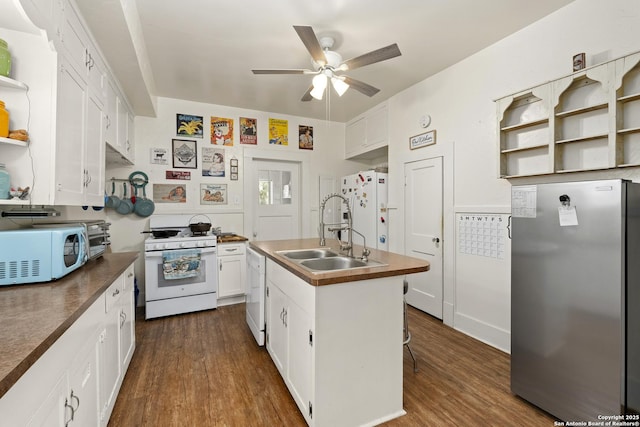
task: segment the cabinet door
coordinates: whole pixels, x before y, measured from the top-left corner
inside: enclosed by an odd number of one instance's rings
[[[288,362],[288,380],[292,394],[300,407],[303,415],[309,420],[309,404],[312,399],[311,391],[312,363],[312,340],[311,336],[312,326],[310,315],[297,305],[289,301],[287,318],[289,349]]]
[[[105,157],[105,146],[103,134],[104,126],[103,122],[104,118],[102,103],[90,91],[87,107],[87,130],[85,142],[85,193],[84,204],[95,206],[104,206],[104,179]]]
[[[288,345],[287,340],[286,315],[286,297],[279,288],[268,281],[267,302],[267,330],[268,336],[267,345],[267,349],[280,373],[286,379],[287,353],[287,349]]]
[[[62,11],[59,23],[58,31],[59,37],[63,47],[63,51],[70,61],[71,65],[79,72],[86,76],[87,72],[87,67],[89,60],[88,48],[89,39],[82,24],[75,11],[71,6],[68,0],[61,0],[60,4]]]
[[[116,99],[117,121],[117,144],[120,149],[122,154],[126,156],[127,152],[127,136],[128,114],[128,110],[123,100],[119,95]]]
[[[135,318],[134,295],[134,281],[133,264],[125,271],[125,278],[124,283],[123,294],[121,298],[120,311],[120,358],[121,372],[124,373],[131,359],[135,346]]]
[[[100,418],[98,391],[98,355],[100,343],[97,339],[90,345],[88,350],[82,358],[79,358],[72,363],[69,378],[69,392],[67,398],[67,402],[73,409],[73,419],[69,426],[98,426]]]
[[[369,148],[374,148],[378,146],[382,146],[387,145],[388,137],[388,124],[387,110],[386,105],[368,115],[366,121],[366,131],[365,146]]]
[[[68,375],[66,371],[64,373],[55,384],[45,400],[33,415],[27,426],[30,427],[61,427],[65,426],[67,421],[71,420],[71,409],[65,406],[65,399],[68,388]]]
[[[245,292],[246,268],[246,261],[244,255],[238,255],[234,256],[221,256],[218,258],[219,266],[218,297],[225,297],[237,295],[243,295]]]
[[[117,388],[121,372],[120,367],[120,339],[119,334],[120,328],[121,312],[119,303],[122,292],[122,276],[110,286],[106,292],[106,314],[104,326],[100,335],[100,400],[101,420],[105,421],[109,415],[117,394]]]
[[[366,142],[366,122],[365,118],[361,118],[349,124],[346,127],[345,154],[347,158],[352,154],[359,152],[365,146]]]
[[[134,149],[135,135],[134,115],[130,112],[128,112],[127,117],[127,133],[126,148],[125,146],[126,151],[125,155],[132,163],[135,159],[135,153]]]
[[[84,126],[86,121],[86,83],[76,71],[70,67],[64,58],[61,57],[58,73],[57,129],[56,146],[56,175],[55,202],[59,205],[79,205],[83,203],[85,179],[86,176],[83,165],[85,153],[83,140],[85,132]]]
[[[105,139],[106,143],[120,153],[122,148],[118,146],[117,141],[117,92],[112,81],[106,81],[106,122],[105,129],[106,127]]]

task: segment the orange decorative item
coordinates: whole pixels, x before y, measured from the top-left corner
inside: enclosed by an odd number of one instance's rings
[[[3,101],[0,101],[0,137],[4,137],[4,138],[8,137],[9,133],[9,112],[5,109],[5,105]]]

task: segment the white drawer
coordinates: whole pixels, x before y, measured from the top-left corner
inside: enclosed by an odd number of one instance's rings
[[[246,247],[245,243],[224,243],[222,244],[218,244],[217,253],[218,257],[224,256],[237,255],[241,255],[245,254],[245,247]]]

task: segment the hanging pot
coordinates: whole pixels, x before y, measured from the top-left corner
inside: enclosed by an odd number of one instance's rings
[[[105,207],[110,208],[116,209],[120,203],[120,201],[119,197],[115,195],[115,183],[116,182],[112,181],[112,195],[108,196],[105,203]]]
[[[123,183],[123,198],[120,203],[116,209],[117,212],[124,215],[131,213],[133,210],[133,204],[131,200],[132,199],[127,198],[127,182]]]
[[[134,213],[141,217],[147,217],[151,215],[155,210],[155,206],[154,202],[146,197],[146,184],[143,184],[142,188],[143,194],[143,198],[138,198],[134,208]]]

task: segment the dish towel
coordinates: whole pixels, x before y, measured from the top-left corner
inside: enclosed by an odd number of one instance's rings
[[[201,253],[201,249],[187,249],[185,250],[180,250],[164,251],[162,256],[163,258],[163,272],[165,280],[171,280],[195,277],[199,274],[200,269]]]

